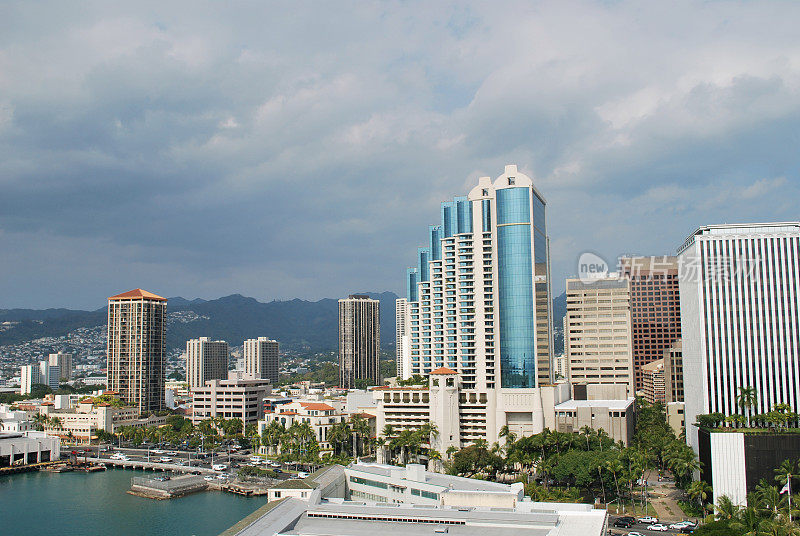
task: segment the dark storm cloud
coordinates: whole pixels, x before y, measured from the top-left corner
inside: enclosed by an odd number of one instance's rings
[[[500,175],[505,163],[518,163],[548,199],[555,290],[559,292],[579,253],[587,248],[612,257],[620,253],[669,253],[698,225],[720,222],[797,219],[800,118],[800,43],[794,26],[800,7],[787,3],[671,3],[667,5],[592,2],[484,3],[223,4],[198,2],[67,5],[19,2],[9,6],[0,23],[0,249],[0,306],[99,306],[108,294],[140,285],[161,294],[212,297],[237,291],[262,298],[339,296],[355,289],[402,290],[402,276],[429,224],[438,222],[438,202],[467,192],[479,175]]]

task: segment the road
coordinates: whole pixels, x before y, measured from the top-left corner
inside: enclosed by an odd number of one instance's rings
[[[628,529],[624,528],[614,527],[613,524],[620,516],[613,516],[609,515],[609,530],[612,535],[626,535],[632,532],[637,532],[647,536],[660,536],[667,535],[671,536],[680,535],[680,531],[671,529],[665,532],[649,530],[646,528],[649,524],[641,523],[637,523],[632,527]]]

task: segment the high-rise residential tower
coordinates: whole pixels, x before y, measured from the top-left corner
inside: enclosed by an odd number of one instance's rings
[[[381,383],[380,368],[380,321],[379,300],[372,299],[366,295],[350,295],[347,299],[339,299],[339,386],[347,389],[356,388],[356,380],[366,380],[367,384],[377,385]]]
[[[57,368],[58,379],[67,381],[71,379],[74,368],[72,354],[61,352],[49,354],[48,360],[50,368]]]
[[[620,384],[625,386],[629,397],[634,395],[632,344],[631,337],[630,283],[627,278],[608,277],[590,281],[569,278],[566,283],[567,312],[565,318],[565,352],[567,356],[569,381],[575,384]]]
[[[277,385],[279,373],[279,342],[265,337],[259,337],[255,339],[244,340],[243,351],[244,370],[247,377],[254,379],[269,379],[273,385]]]
[[[108,388],[118,392],[121,400],[125,403],[137,407],[141,413],[164,410],[165,406],[164,390],[165,378],[165,340],[167,299],[141,289],[133,290],[108,298],[107,372],[108,378]]]
[[[410,364],[409,311],[408,299],[404,298],[397,298],[396,303],[395,319],[396,321],[396,373],[398,378],[406,378],[410,376],[410,371],[405,369]]]
[[[441,367],[458,371],[463,389],[532,388],[553,382],[552,339],[549,258],[544,199],[528,177],[509,164],[503,174],[494,181],[484,176],[467,196],[441,203],[441,223],[428,228],[429,244],[418,249],[417,266],[407,270],[410,343],[408,374],[427,374]]]
[[[682,350],[687,441],[698,450],[698,431],[694,424],[697,415],[718,412],[727,416],[741,411],[737,403],[740,388],[754,388],[757,400],[751,412],[763,414],[773,410],[777,404],[787,403],[795,413],[800,411],[800,275],[800,222],[731,225],[712,225],[699,228],[679,247]]]
[[[190,389],[203,387],[206,381],[218,379],[223,380],[228,380],[228,368],[229,350],[228,343],[224,341],[213,341],[207,337],[202,337],[187,341],[186,350],[186,378]]]
[[[642,366],[662,358],[664,350],[668,348],[681,337],[679,288],[678,281],[678,264],[677,257],[669,256],[656,256],[652,257],[624,257],[620,259],[620,269],[622,277],[627,277],[630,281],[633,356],[634,370],[634,386],[637,391],[643,388]]]

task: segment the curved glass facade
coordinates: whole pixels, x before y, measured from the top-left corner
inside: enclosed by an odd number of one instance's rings
[[[501,388],[536,388],[536,346],[534,321],[533,270],[531,237],[530,190],[526,188],[505,188],[496,191],[498,281]]]

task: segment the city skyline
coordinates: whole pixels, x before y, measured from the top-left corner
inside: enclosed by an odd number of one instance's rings
[[[611,260],[619,255],[675,255],[674,245],[698,226],[713,223],[797,220],[798,158],[790,141],[800,126],[799,46],[794,26],[800,7],[794,4],[721,4],[710,7],[585,3],[511,4],[505,9],[457,4],[416,7],[400,4],[325,13],[326,9],[292,6],[290,14],[268,7],[228,10],[214,6],[104,7],[19,4],[8,12],[0,48],[5,76],[0,81],[0,155],[4,162],[0,211],[0,247],[14,254],[0,257],[2,307],[98,308],[97,297],[124,288],[170,289],[169,295],[207,298],[239,293],[261,299],[342,297],[357,289],[390,290],[402,296],[402,280],[394,273],[426,238],[418,225],[442,201],[509,162],[534,179],[551,208],[553,295],[559,295],[581,252],[594,251]],[[271,245],[262,251],[251,246],[262,241]],[[136,220],[118,217],[136,210]]]

